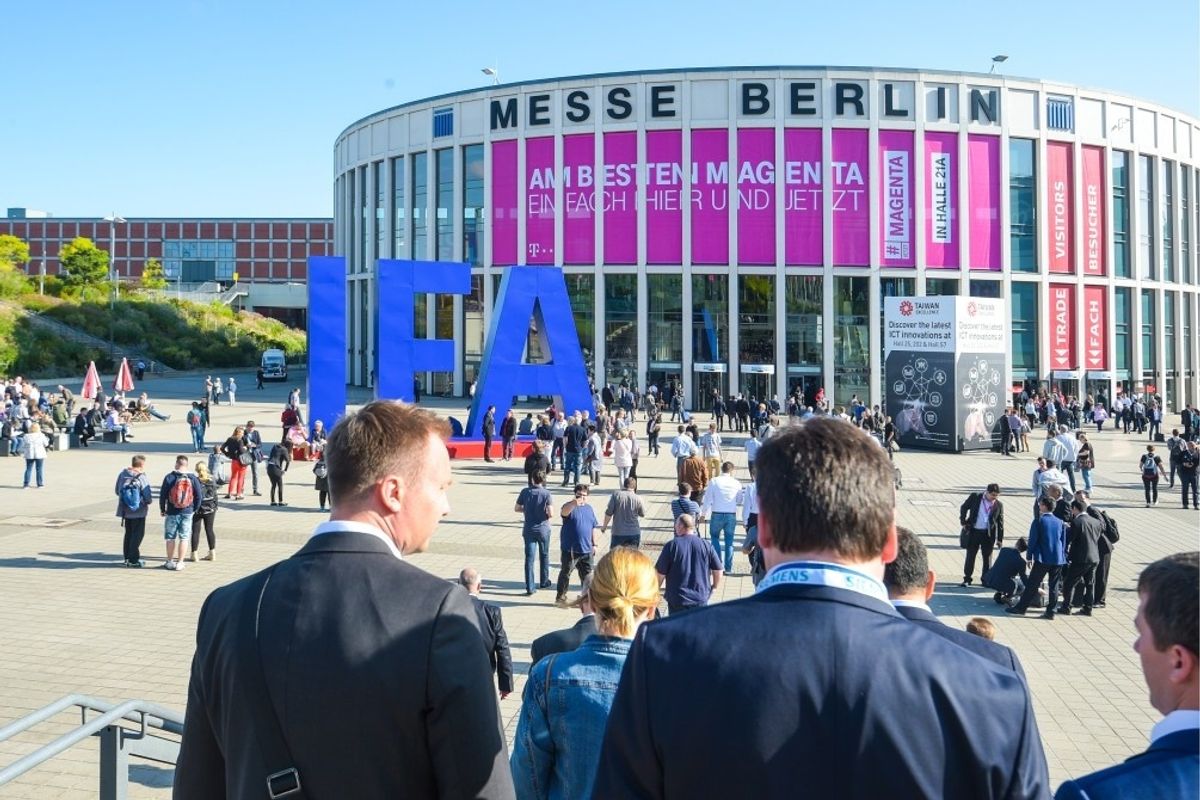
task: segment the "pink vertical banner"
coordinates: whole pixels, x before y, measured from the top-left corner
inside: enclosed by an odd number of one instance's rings
[[[975,134],[969,134],[968,147],[970,225],[970,249],[969,266],[973,269],[997,271],[1001,270],[1000,180],[1000,140],[998,136]]]
[[[914,135],[912,131],[880,131],[878,139],[879,189],[880,204],[879,213],[879,249],[881,264],[886,267],[915,267]]]
[[[1106,275],[1105,252],[1105,226],[1104,209],[1105,197],[1104,148],[1084,145],[1081,156],[1082,160],[1084,250],[1083,273],[1089,276],[1102,276]]]
[[[604,166],[601,181],[601,194],[604,211],[603,252],[605,264],[637,264],[637,183],[636,178],[637,146],[636,131],[607,133],[603,134]]]
[[[924,136],[925,162],[925,206],[924,211],[925,261],[927,268],[941,268],[958,269],[960,265],[958,220],[958,136],[954,133],[927,132]]]
[[[729,261],[729,247],[728,224],[730,183],[728,149],[728,129],[691,130],[692,177],[691,210],[691,260],[693,264],[727,265]]]
[[[491,181],[491,234],[492,238],[491,261],[492,266],[510,266],[518,263],[518,214],[517,140],[492,142]]]
[[[831,199],[833,222],[833,258],[835,266],[868,266],[870,255],[868,191],[869,163],[869,149],[868,130],[836,130],[832,131],[831,174]]]
[[[737,263],[752,265],[775,265],[775,132],[773,128],[738,129],[737,136],[737,217],[738,221],[737,250]]]
[[[789,129],[784,130],[784,166],[782,178],[784,186],[785,264],[789,266],[821,266],[823,262],[823,220],[822,133],[820,129]]]
[[[595,215],[596,191],[594,145],[595,137],[593,133],[568,135],[563,137],[563,264],[590,265],[595,263]]]
[[[526,234],[525,263],[531,265],[551,265],[555,263],[555,186],[557,179],[554,169],[555,137],[526,138],[525,165],[526,194],[525,198]]]
[[[1050,141],[1046,145],[1047,205],[1049,221],[1049,251],[1048,268],[1050,273],[1069,274],[1074,273],[1073,242],[1073,199],[1074,185],[1072,177],[1073,145],[1067,142]]]
[[[682,210],[685,199],[683,193],[682,132],[678,130],[646,131],[646,195],[645,202],[647,250],[647,262],[651,264],[682,265],[683,218]]]

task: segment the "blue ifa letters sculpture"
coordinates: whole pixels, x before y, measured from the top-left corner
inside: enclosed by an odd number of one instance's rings
[[[464,437],[480,438],[485,410],[494,404],[498,419],[503,417],[517,395],[552,396],[558,409],[595,411],[586,371],[561,268],[515,266],[505,269],[485,345],[484,354]],[[470,266],[466,263],[378,260],[376,311],[376,397],[413,401],[415,376],[422,371],[453,371],[455,343],[451,340],[414,338],[414,300],[417,293],[470,294]],[[345,262],[343,257],[314,257],[309,259],[309,393],[310,419],[324,419],[330,426],[345,410],[346,337],[345,332]],[[551,354],[548,363],[530,364],[522,362],[532,320],[543,351]]]

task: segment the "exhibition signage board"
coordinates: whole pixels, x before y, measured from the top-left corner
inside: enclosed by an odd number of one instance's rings
[[[1008,373],[1006,350],[1006,316],[1003,301],[983,298],[947,297],[885,297],[885,347],[886,413],[893,418],[901,446],[953,451],[990,448],[999,441]]]

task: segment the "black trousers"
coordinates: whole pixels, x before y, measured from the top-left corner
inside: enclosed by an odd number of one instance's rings
[[[972,530],[968,532],[967,546],[964,567],[964,580],[972,580],[977,555],[982,551],[983,558],[981,576],[990,569],[992,561],[992,555],[994,543],[992,535],[986,530]]]
[[[571,571],[577,571],[581,584],[593,570],[592,553],[581,553],[564,549],[561,553],[560,564],[560,571],[557,582],[556,598],[565,598],[570,584]]]
[[[1195,469],[1188,474],[1181,470],[1179,473],[1183,507],[1188,509],[1188,503],[1189,489],[1191,496],[1191,500],[1193,507],[1200,508],[1200,493],[1198,493],[1198,479]]]
[[[1094,579],[1098,564],[1094,563],[1072,563],[1067,568],[1064,580],[1063,595],[1064,606],[1069,606],[1076,585],[1082,581],[1083,587],[1083,607],[1090,610],[1094,604]]]
[[[491,455],[492,445],[494,437],[484,433],[484,461],[492,461]]]
[[[135,562],[140,560],[140,546],[144,538],[146,517],[139,518],[124,518],[123,556],[126,562]]]
[[[1056,606],[1058,598],[1063,569],[1062,565],[1050,565],[1039,562],[1035,562],[1032,567],[1023,593],[1014,607],[1020,610],[1027,610],[1037,597],[1042,580],[1049,577],[1049,585],[1046,606],[1047,613],[1052,613]]]
[[[271,485],[270,492],[270,502],[283,503],[283,472],[271,466],[268,466],[266,471]],[[278,494],[278,499],[275,498]]]
[[[1101,553],[1100,557],[1100,561],[1095,570],[1094,593],[1094,604],[1101,604],[1106,602],[1106,592],[1111,561],[1111,552],[1107,553]]]
[[[216,510],[209,512],[194,513],[192,520],[191,547],[191,552],[195,553],[198,547],[199,534],[202,526],[203,527],[208,547],[210,551],[215,550],[216,544],[214,526]]]

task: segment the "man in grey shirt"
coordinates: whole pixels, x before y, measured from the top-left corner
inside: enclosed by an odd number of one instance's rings
[[[601,532],[607,531],[611,522],[612,526],[611,547],[628,546],[636,548],[640,546],[641,532],[639,518],[645,516],[645,509],[643,501],[636,493],[636,478],[627,478],[623,488],[613,493],[609,499]]]

